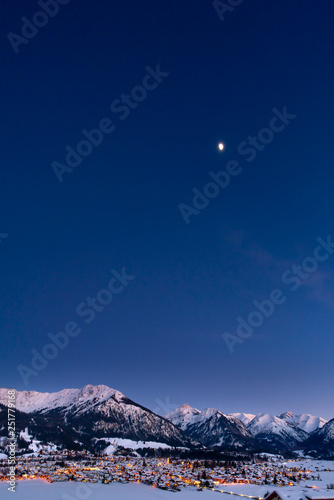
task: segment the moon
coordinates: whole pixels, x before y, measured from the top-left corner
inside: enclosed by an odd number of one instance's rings
[[[220,143],[219,141],[218,146],[219,151],[223,151],[225,146],[224,145],[221,141]]]

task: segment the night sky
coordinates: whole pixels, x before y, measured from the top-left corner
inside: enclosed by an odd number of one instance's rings
[[[231,1],[228,10],[203,0],[157,2],[132,0],[64,1],[49,15],[34,15],[42,8],[34,1],[2,2],[1,9],[1,196],[0,254],[1,272],[1,386],[48,392],[91,384],[104,384],[119,390],[132,399],[162,414],[185,402],[200,409],[213,406],[224,412],[309,413],[334,418],[333,387],[334,254],[330,242],[334,238],[333,103],[334,4],[327,0]],[[242,338],[237,333],[238,317],[245,321],[252,312],[278,288],[282,304],[267,305],[268,317],[253,315],[251,320],[260,322]],[[47,366],[34,370],[32,349],[41,354],[53,335],[66,329],[72,334],[65,349],[49,348]],[[204,187],[220,172],[221,187]],[[46,26],[28,28],[25,19]],[[103,127],[86,143],[90,130]],[[33,370],[24,378],[17,367]],[[298,267],[304,265],[302,278],[295,278]],[[226,146],[221,153],[217,147],[219,140]],[[211,198],[203,197],[204,188]]]

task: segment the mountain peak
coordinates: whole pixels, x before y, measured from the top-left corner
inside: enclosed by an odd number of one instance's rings
[[[195,409],[191,407],[188,403],[183,403],[185,404],[179,405],[181,406],[177,408],[180,408],[178,409],[187,410],[185,411]]]
[[[22,413],[17,421],[17,428],[24,432],[25,427],[29,427],[30,434],[37,440],[45,442],[51,436],[64,445],[63,436],[67,436],[72,445],[77,448],[83,446],[90,448],[94,447],[93,440],[101,441],[100,446],[107,445],[108,440],[115,438],[120,438],[138,441],[160,442],[172,446],[186,446],[191,444],[190,438],[166,420],[144,407],[129,399],[120,392],[105,385],[93,385],[89,384],[80,389],[66,389],[53,393],[42,393],[30,391],[17,391],[16,396],[16,406]],[[0,402],[7,406],[7,389],[0,389]],[[46,424],[50,418],[53,425],[51,430]]]
[[[223,413],[218,410],[214,408],[205,408],[201,413],[201,417],[205,419],[209,418],[213,416],[217,415],[221,416],[222,415],[226,416]]]
[[[326,424],[326,420],[320,417],[313,416],[309,414],[299,414],[297,415],[292,412],[284,412],[277,417],[289,423],[295,427],[300,429],[310,434],[317,430],[322,428]]]
[[[51,393],[45,392],[45,393],[33,391],[17,391],[16,404],[17,409],[26,413],[31,413],[37,411],[42,411],[64,407],[70,407],[76,404],[81,405],[92,401],[96,399],[101,401],[113,397],[118,401],[124,398],[123,394],[105,385],[98,385],[96,386],[88,384],[81,389],[64,389],[58,392]],[[7,405],[7,389],[0,389],[0,403]]]
[[[191,438],[207,447],[216,448],[241,449],[243,446],[248,449],[253,446],[253,438],[242,422],[232,415],[228,416],[215,408],[207,408],[202,411],[189,407],[189,405],[183,405],[165,417],[191,437]]]
[[[243,424],[247,426],[255,417],[256,416],[255,414],[243,413],[232,413],[228,415],[234,417],[235,417],[240,420]]]
[[[292,412],[289,411],[285,412],[277,416],[279,418],[291,419],[295,418],[295,414]]]
[[[187,404],[182,404],[182,405],[170,413],[163,417],[168,420],[174,424],[174,425],[179,426],[183,430],[191,424],[196,421],[196,418],[202,413],[198,409],[194,408]]]

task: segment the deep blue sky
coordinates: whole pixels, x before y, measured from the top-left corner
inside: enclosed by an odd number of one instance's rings
[[[105,384],[118,389],[131,398],[162,413],[185,402],[200,408],[215,407],[225,412],[240,411],[277,413],[288,410],[334,418],[333,385],[334,254],[294,292],[281,282],[282,273],[312,254],[317,245],[316,238],[334,234],[333,209],[333,25],[334,5],[325,0],[299,2],[246,0],[220,20],[211,2],[198,0],[161,2],[126,0],[72,1],[60,7],[58,14],[15,54],[6,34],[21,33],[23,15],[30,19],[40,9],[35,1],[2,2],[1,55],[1,221],[0,232],[9,236],[0,240],[1,284],[1,386],[49,392],[89,384]],[[283,289],[287,300],[231,355],[222,336],[224,332],[235,333],[238,315],[245,318],[254,308],[252,301],[266,299],[274,288]],[[82,138],[81,129],[94,129],[105,116],[111,118],[117,128],[59,184],[50,163],[64,161],[66,145],[75,147]],[[18,373],[17,364],[30,365],[32,348],[40,352],[48,341],[47,333],[61,331],[69,320],[79,322],[83,331],[26,386]],[[210,179],[209,172],[224,169],[229,160],[238,160],[243,170],[200,214],[192,216],[187,226],[177,206],[181,203],[191,204],[194,186],[201,190]],[[89,296],[93,297],[110,281],[112,268],[137,276],[89,325],[76,315],[75,308]],[[269,125],[273,108],[284,109],[298,116],[250,163],[236,151],[240,143]],[[170,74],[124,121],[109,109],[112,102],[142,83],[147,66],[157,67]],[[216,151],[219,139],[225,142],[224,153]]]

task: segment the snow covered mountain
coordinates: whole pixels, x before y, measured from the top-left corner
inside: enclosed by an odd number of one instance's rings
[[[183,404],[172,412],[164,417],[165,418],[184,431],[186,431],[189,426],[197,421],[197,417],[202,413],[195,408],[193,408],[187,404]]]
[[[207,448],[237,450],[239,449],[248,450],[254,449],[255,441],[242,422],[237,418],[232,415],[226,415],[215,409],[207,409],[200,411],[186,404],[181,406],[169,414],[164,417],[181,429],[193,439],[199,442]]]
[[[232,413],[230,415],[235,417],[239,419],[243,424],[247,426],[255,417],[256,416],[255,414],[241,413]]]
[[[303,443],[309,438],[311,434],[322,428],[326,422],[324,419],[306,414],[295,415],[289,411],[278,416],[261,413],[257,415],[245,413],[234,413],[227,415],[215,409],[200,411],[187,405],[183,405],[165,417],[191,437],[206,446],[212,448],[249,449],[270,452],[285,452],[304,447]]]
[[[104,385],[92,386],[94,385],[88,385],[81,389],[67,389],[54,393],[41,393],[33,391],[24,391],[16,393],[16,408],[21,411],[28,413],[38,412],[45,413],[53,409],[63,408],[65,412],[69,411],[74,407],[85,409],[98,401],[102,402],[114,397],[115,400],[122,400],[123,394]],[[7,389],[0,389],[0,403],[7,404]]]
[[[321,428],[325,425],[327,421],[320,417],[313,416],[309,414],[299,414],[297,415],[291,412],[286,412],[279,415],[278,414],[278,418],[282,419],[296,427],[310,434],[316,431]]]
[[[180,447],[195,448],[204,447],[224,451],[259,451],[283,453],[302,449],[315,456],[320,457],[334,458],[334,419],[326,423],[324,419],[306,414],[296,415],[290,412],[283,413],[277,416],[262,413],[257,415],[243,413],[225,414],[216,409],[206,409],[202,411],[185,404],[163,417],[129,399],[120,392],[104,385],[88,385],[81,389],[67,389],[54,393],[42,393],[31,391],[16,392],[16,425],[20,447],[34,449],[53,449],[54,445],[58,448],[100,450],[113,450],[116,443],[133,443],[135,448],[144,444],[153,443],[155,447]],[[0,389],[0,438],[7,435],[7,389]]]
[[[288,422],[278,417],[263,413],[258,415],[246,426],[253,436],[255,436],[259,444],[275,451],[290,450],[294,449],[308,438],[308,434],[304,431],[294,426]]]
[[[304,446],[307,452],[312,455],[319,456],[319,455],[324,458],[334,459],[334,418],[325,424],[322,428],[312,434],[309,438],[304,444]]]
[[[24,416],[21,428],[18,421],[18,430],[25,432],[25,428],[28,427],[29,434],[39,440],[47,440],[65,445],[69,443],[78,442],[91,448],[94,439],[109,438],[121,438],[136,441],[149,441],[163,443],[172,446],[190,446],[194,444],[189,437],[167,420],[129,399],[120,392],[103,385],[94,386],[88,385],[81,389],[68,389],[55,393],[41,393],[29,391],[17,392],[16,400],[17,408]],[[3,388],[0,392],[0,403],[7,405],[7,390]]]

